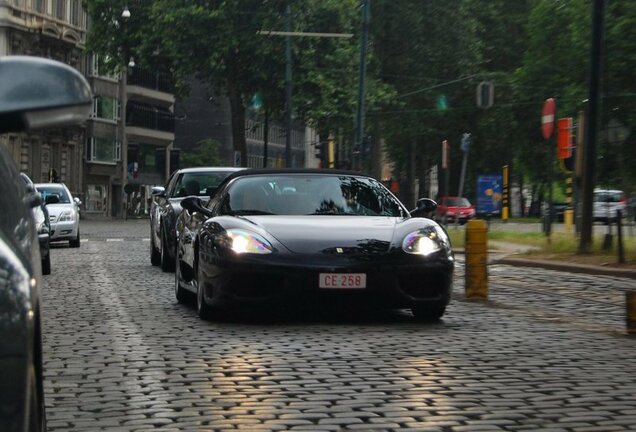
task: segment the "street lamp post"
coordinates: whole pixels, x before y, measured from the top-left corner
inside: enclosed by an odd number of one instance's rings
[[[128,150],[126,130],[126,114],[127,96],[126,92],[128,67],[134,67],[134,61],[131,56],[127,63],[127,57],[128,53],[126,49],[122,49],[122,68],[119,91],[120,109],[120,119],[121,123],[120,128],[120,155],[122,162],[122,176],[123,218],[127,221],[128,205],[128,195],[126,191],[127,182]],[[131,14],[127,6],[125,6],[122,12],[121,17],[124,24],[130,18]]]

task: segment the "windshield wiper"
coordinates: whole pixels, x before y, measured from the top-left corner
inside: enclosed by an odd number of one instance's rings
[[[318,210],[312,213],[306,214],[309,215],[343,215],[352,216],[356,216],[359,214],[341,212],[337,210],[333,210],[329,209],[331,210]]]
[[[275,213],[273,213],[265,211],[253,209],[243,209],[241,210],[233,210],[226,213],[228,215],[234,216],[255,215],[275,215]]]

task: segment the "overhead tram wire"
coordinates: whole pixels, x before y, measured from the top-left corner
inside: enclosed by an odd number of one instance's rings
[[[397,95],[396,98],[402,98],[431,90],[442,87],[459,82],[465,81],[484,74],[473,74],[466,77],[456,79],[420,89],[405,93]]]

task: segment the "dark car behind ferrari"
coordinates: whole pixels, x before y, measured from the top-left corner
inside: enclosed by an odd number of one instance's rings
[[[207,205],[197,198],[187,198],[181,202],[184,209],[177,223],[179,241],[175,285],[177,300],[184,301],[189,290],[197,295],[197,311],[203,318],[211,315],[218,308],[264,303],[272,305],[293,301],[308,304],[324,300],[351,301],[352,308],[368,303],[393,308],[410,308],[418,319],[435,319],[442,316],[450,299],[454,259],[446,232],[434,221],[419,216],[435,209],[433,200],[421,200],[421,207],[411,214],[382,184],[369,177],[346,171],[318,170],[246,170],[230,176]]]
[[[174,271],[176,243],[175,230],[175,222],[181,211],[180,201],[187,196],[196,196],[208,199],[214,193],[221,182],[230,174],[243,168],[223,167],[197,167],[195,168],[185,168],[174,172],[168,180],[166,187],[154,187],[153,192],[154,198],[151,206],[150,217],[151,238],[150,247],[150,256],[152,265],[160,265],[164,272]]]

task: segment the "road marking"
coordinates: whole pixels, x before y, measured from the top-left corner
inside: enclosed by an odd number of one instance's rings
[[[108,238],[107,237],[106,242],[122,242],[125,240],[122,238]]]

